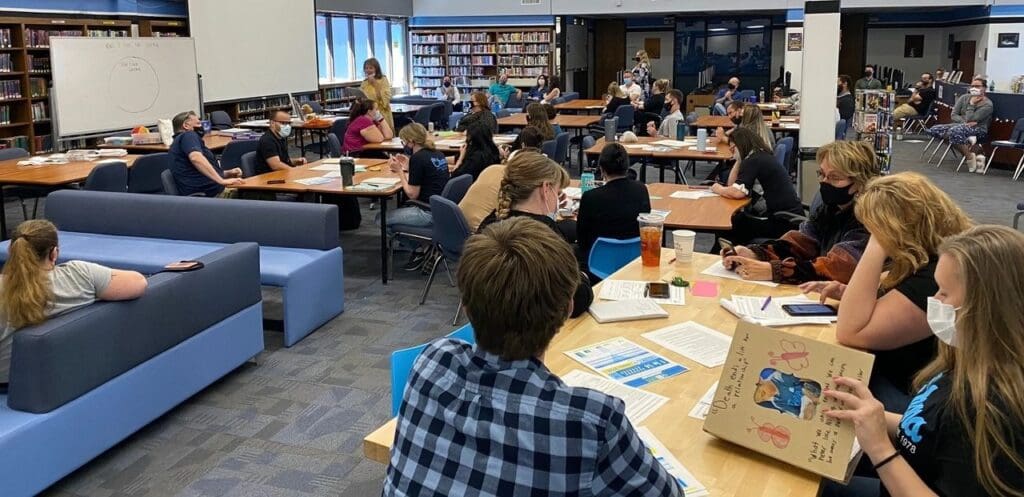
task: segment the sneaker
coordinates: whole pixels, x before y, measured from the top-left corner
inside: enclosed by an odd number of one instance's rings
[[[424,267],[428,257],[429,251],[427,250],[416,250],[410,256],[410,258],[403,268],[406,271],[415,271],[420,270]]]
[[[984,155],[976,154],[976,172],[980,174],[985,172],[986,159]]]
[[[977,172],[977,156],[974,157],[976,158],[965,158],[966,164],[967,162],[968,170],[969,172],[973,173]]]

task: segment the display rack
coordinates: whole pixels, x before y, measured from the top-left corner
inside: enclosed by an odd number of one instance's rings
[[[871,143],[875,152],[880,173],[886,175],[891,172],[893,151],[895,137],[893,113],[895,105],[895,92],[882,90],[855,90],[855,101],[854,127],[858,134],[858,139]]]
[[[464,88],[486,87],[488,81],[504,71],[510,78],[510,83],[519,86],[531,86],[538,75],[553,73],[553,31],[551,27],[443,29],[411,30],[412,90],[426,96],[439,87],[445,74],[451,76],[455,85]]]

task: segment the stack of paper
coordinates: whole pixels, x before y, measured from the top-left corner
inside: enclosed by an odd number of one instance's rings
[[[674,477],[684,491],[686,497],[705,497],[710,495],[706,487],[695,478],[668,450],[654,435],[650,430],[645,427],[638,427],[637,430],[638,435],[652,454],[671,476]]]
[[[692,321],[688,321],[650,332],[642,334],[642,336],[672,351],[709,368],[720,366],[725,362],[731,342],[731,337]]]
[[[689,413],[689,417],[701,420],[705,420],[714,400],[714,397],[718,384],[717,380],[708,390]]]
[[[673,362],[625,338],[617,337],[608,340],[565,352],[571,358],[606,377],[632,387],[638,388],[657,381],[684,373],[689,369]]]
[[[695,144],[695,140],[687,141],[681,141],[668,139],[658,140],[659,141],[649,142],[653,145],[659,145],[667,147],[676,148],[681,148],[685,146]]]
[[[763,281],[745,280],[734,272],[725,268],[721,261],[716,261],[701,273],[707,275],[727,279],[737,280],[760,285],[772,287],[777,287],[779,284],[769,281]]]
[[[644,281],[624,280],[612,280],[608,279],[602,283],[600,292],[598,298],[604,300],[620,301],[623,300],[639,300],[646,299],[659,304],[676,305],[685,305],[685,290],[683,287],[669,286],[669,298],[652,298],[647,295],[648,282]]]
[[[434,145],[441,147],[458,148],[465,144],[466,140],[462,138],[455,138],[453,139],[445,139],[436,141]]]
[[[249,129],[237,128],[228,128],[230,129],[219,130],[218,133],[225,135],[232,136],[237,134],[248,133],[253,132]]]
[[[651,414],[667,402],[668,398],[663,396],[627,386],[580,370],[574,370],[560,378],[567,384],[571,386],[588,388],[620,398],[625,404],[627,418],[635,425],[639,425]]]
[[[35,165],[58,164],[67,164],[69,161],[67,157],[63,154],[55,154],[48,156],[34,156],[28,159],[17,162],[17,165],[22,166]]]
[[[311,167],[310,170],[316,171],[335,172],[340,175],[340,159],[336,158],[321,159],[321,164]],[[366,172],[367,170],[366,166],[356,165],[354,168],[354,172]]]
[[[766,297],[760,297],[733,295],[731,300],[722,298],[719,303],[726,309],[743,320],[763,326],[771,327],[810,324],[826,325],[835,322],[837,318],[833,316],[803,316],[795,317],[788,314],[782,309],[782,305],[805,304],[815,304],[819,301],[809,299],[802,295],[779,297],[772,297],[771,301],[766,304]]]
[[[330,183],[332,179],[325,177],[314,177],[310,178],[306,178],[294,180],[296,182],[308,186]]]
[[[387,187],[388,186],[392,186],[397,184],[401,181],[399,178],[389,177],[377,177],[375,178],[369,178],[362,181],[362,183]]]
[[[512,144],[518,136],[516,135],[509,135],[494,135],[493,140],[495,144]]]
[[[580,199],[582,195],[582,189],[578,187],[565,187],[562,191],[568,198],[576,200]]]
[[[717,197],[718,195],[708,190],[683,190],[681,191],[674,192],[669,196],[672,198],[694,200],[705,198]]]
[[[626,300],[596,302],[591,305],[588,311],[598,323],[607,323],[649,319],[666,318],[670,315],[652,300],[644,299]]]

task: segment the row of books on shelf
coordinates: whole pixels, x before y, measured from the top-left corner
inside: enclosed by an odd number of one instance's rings
[[[0,100],[15,99],[22,98],[22,90],[21,81],[17,80],[2,80],[0,83]]]
[[[38,97],[43,97],[48,96],[48,91],[47,80],[43,78],[29,78],[29,84],[30,94],[33,98]]]
[[[547,54],[551,52],[550,45],[538,44],[529,44],[525,45],[515,44],[499,44],[497,47],[497,53],[502,54]]]
[[[447,33],[447,43],[482,42],[489,42],[494,41],[489,33]]]
[[[443,66],[444,62],[442,57],[431,57],[413,56],[413,66]]]
[[[50,63],[50,58],[47,56],[37,56],[29,54],[27,57],[29,70],[31,72],[49,72],[51,68]]]
[[[550,31],[539,31],[537,32],[522,32],[502,33],[498,33],[498,42],[550,42]]]
[[[31,104],[32,116],[32,121],[41,121],[49,119],[47,110],[47,106],[45,102],[36,102]]]
[[[495,65],[495,56],[486,56],[449,56],[449,66],[476,65]]]
[[[526,56],[520,56],[498,56],[498,65],[539,65],[544,66],[548,65],[548,55]]]
[[[0,48],[13,48],[12,29],[0,29]]]
[[[185,36],[181,34],[176,32],[169,32],[153,31],[152,33],[152,37],[180,37]]]
[[[334,88],[329,88],[324,90],[324,95],[326,100],[337,100],[345,97],[344,87],[336,87]]]
[[[29,150],[29,137],[22,135],[0,138],[0,149],[7,148],[20,148],[25,150]]]
[[[256,101],[242,102],[238,104],[239,112],[242,113],[253,113],[267,110],[271,108],[280,107],[286,107],[291,105],[287,97],[276,97],[268,99]]]
[[[87,31],[87,36],[92,37],[130,37],[130,32],[127,27],[122,29],[107,29],[105,30],[91,29]]]
[[[442,84],[442,78],[428,78],[414,77],[413,81],[413,85],[418,88],[424,88],[435,89]]]
[[[44,48],[49,47],[51,37],[60,37],[83,36],[82,30],[54,30],[30,28],[25,28],[26,45],[29,47]]]
[[[471,45],[467,44],[461,45],[448,45],[448,54],[460,54],[464,55],[473,54],[481,54],[496,53],[496,46],[493,44],[475,44]]]
[[[859,110],[854,113],[854,128],[861,133],[887,133],[892,131],[893,127],[893,117],[891,113],[887,112]]]
[[[10,53],[4,53],[0,55],[0,73],[7,72],[14,72],[14,65]]]
[[[455,66],[449,68],[449,75],[454,76],[484,76],[485,67],[480,67]]]
[[[411,34],[411,41],[413,44],[422,43],[445,43],[445,37],[441,34]]]
[[[0,107],[0,125],[6,125],[12,123],[12,111],[10,106],[6,105]]]
[[[443,77],[446,72],[444,67],[413,67],[413,76],[420,77]]]
[[[443,49],[443,45],[412,45],[412,51],[413,55],[441,55],[444,53]]]
[[[545,74],[547,70],[547,66],[541,67],[542,66],[534,67],[527,67],[520,66],[516,67],[499,67],[498,72],[500,73],[504,71],[509,77],[536,77]]]

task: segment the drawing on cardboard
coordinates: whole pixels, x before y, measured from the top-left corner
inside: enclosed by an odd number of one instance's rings
[[[775,425],[771,423],[758,423],[754,417],[751,417],[751,421],[755,424],[753,427],[747,429],[748,432],[756,431],[758,436],[763,442],[770,443],[779,449],[783,449],[787,447],[791,439],[791,434],[789,429],[784,426],[779,425]]]
[[[768,354],[770,358],[770,364],[774,366],[784,362],[794,371],[798,371],[809,367],[809,353],[807,352],[804,344],[783,339],[780,342],[781,353],[777,354],[771,351]]]
[[[821,385],[817,382],[800,378],[792,374],[783,372],[773,368],[764,368],[759,375],[753,395],[755,403],[761,407],[806,420],[812,419],[820,402],[822,390]]]

